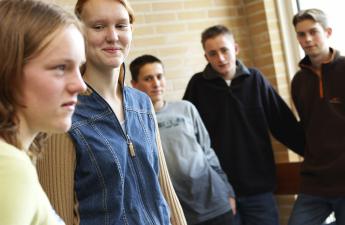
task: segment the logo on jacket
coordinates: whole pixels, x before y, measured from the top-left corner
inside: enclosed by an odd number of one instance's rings
[[[334,97],[330,99],[329,102],[329,103],[334,104],[342,104],[343,103],[341,98],[337,97]]]

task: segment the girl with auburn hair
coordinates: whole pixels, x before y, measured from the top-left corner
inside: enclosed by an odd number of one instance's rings
[[[30,0],[1,0],[0,6],[0,126],[0,224],[13,225],[27,225],[64,224],[62,220],[55,214],[45,193],[39,183],[36,170],[31,159],[36,158],[41,148],[41,142],[44,136],[41,132],[48,133],[65,132],[71,127],[71,119],[77,99],[77,94],[87,89],[79,71],[79,67],[85,59],[83,36],[80,31],[78,21],[71,15],[67,13],[57,6]]]
[[[88,86],[88,90],[79,96],[79,102],[72,120],[72,127],[67,135],[53,136],[49,142],[48,153],[38,164],[41,182],[58,212],[68,224],[93,225],[106,225],[139,224],[152,225],[185,224],[184,216],[170,181],[161,147],[157,126],[151,101],[145,94],[124,85],[125,70],[124,61],[128,54],[132,38],[133,11],[126,0],[79,0],[76,4],[75,12],[84,25],[86,42],[86,63],[83,67],[83,77]],[[171,212],[168,207],[166,199],[169,203]],[[170,212],[172,216],[170,221]]]

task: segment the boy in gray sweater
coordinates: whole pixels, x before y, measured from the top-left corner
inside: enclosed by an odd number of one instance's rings
[[[167,162],[168,169],[171,176],[172,182],[183,208],[187,221],[189,225],[229,225],[233,224],[233,216],[236,212],[234,196],[234,192],[226,177],[220,165],[217,157],[210,145],[210,139],[207,131],[195,107],[190,103],[186,101],[166,102],[163,97],[165,86],[164,70],[162,62],[154,56],[150,55],[144,55],[135,59],[130,65],[132,80],[131,82],[133,87],[146,93],[151,98],[156,114],[164,152]]]

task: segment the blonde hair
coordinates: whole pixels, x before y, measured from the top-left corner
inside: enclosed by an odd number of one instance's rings
[[[78,21],[74,16],[68,13],[61,8],[55,5],[33,0],[0,0],[0,7],[0,81],[0,137],[9,143],[19,148],[22,148],[20,141],[17,139],[19,122],[17,116],[18,106],[26,106],[19,98],[22,94],[23,67],[32,58],[44,50],[54,37],[57,32],[70,25],[74,25],[80,29]],[[39,134],[33,144],[34,148],[31,149],[32,153],[36,154],[40,151],[41,141],[45,135]]]
[[[113,0],[118,2],[124,6],[128,13],[130,21],[130,24],[133,24],[135,19],[133,10],[130,5],[128,1],[126,0]],[[75,6],[75,7],[74,11],[76,16],[81,20],[81,16],[85,3],[89,2],[87,1],[89,0],[78,0]]]
[[[326,15],[322,10],[314,8],[312,8],[310,9],[302,10],[295,14],[293,18],[292,22],[295,27],[298,23],[308,19],[320,24],[324,29],[329,28],[327,16]]]

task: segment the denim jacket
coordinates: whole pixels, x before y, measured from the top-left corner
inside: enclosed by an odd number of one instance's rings
[[[113,110],[102,97],[89,86],[88,91],[78,97],[79,102],[72,120],[72,126],[69,132],[75,144],[77,159],[75,175],[75,187],[76,195],[79,205],[80,225],[136,225],[140,224],[151,225],[169,225],[169,210],[160,188],[158,178],[159,168],[157,151],[155,122],[152,112],[152,106],[148,97],[142,93],[129,87],[124,87],[123,93],[124,101],[125,124],[123,129]]]

